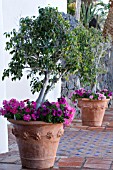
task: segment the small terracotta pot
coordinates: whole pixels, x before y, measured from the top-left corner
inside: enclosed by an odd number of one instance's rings
[[[108,106],[108,103],[109,99],[101,100],[93,100],[82,98],[84,99],[79,99],[78,102],[78,106],[81,110],[82,124],[82,125],[87,126],[101,126],[102,124],[103,119],[105,111],[105,110]]]
[[[22,163],[22,167],[26,168],[35,169],[44,169],[48,168],[53,167],[55,159],[58,146],[60,138],[63,134],[64,130],[63,129],[63,124],[61,123],[57,124],[47,123],[39,121],[33,121],[27,122],[18,120],[14,120],[10,119],[9,120],[13,125],[12,133],[16,136],[16,138],[20,154],[21,161]]]

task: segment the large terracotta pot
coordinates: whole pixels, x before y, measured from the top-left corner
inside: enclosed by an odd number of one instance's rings
[[[109,99],[101,100],[93,100],[82,98],[84,99],[79,99],[78,102],[78,106],[81,110],[82,124],[82,125],[87,126],[101,126],[102,124],[103,119],[105,111],[105,110],[108,106],[108,103]]]
[[[32,121],[28,122],[17,120],[19,121],[10,119],[9,121],[12,123],[14,128],[12,130],[13,133],[16,137],[17,142],[20,154],[21,161],[22,163],[22,167],[26,168],[35,169],[43,169],[53,167],[59,142],[60,138],[63,134],[63,124],[61,123],[57,124],[47,123],[39,121]]]

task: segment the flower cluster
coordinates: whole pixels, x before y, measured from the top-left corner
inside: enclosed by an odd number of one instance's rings
[[[70,106],[67,102],[65,98],[64,99],[63,97],[58,99],[58,102],[53,102],[45,101],[37,110],[36,107],[36,102],[32,101],[32,102],[28,100],[20,101],[20,102],[15,99],[12,99],[8,101],[4,100],[3,102],[3,106],[4,107],[0,108],[0,111],[4,117],[6,117],[10,119],[22,120],[27,121],[44,121],[50,123],[57,123],[64,122],[65,125],[69,125],[72,121],[74,117],[76,110]]]
[[[98,91],[95,93],[94,93],[90,90],[86,90],[83,88],[76,90],[70,94],[70,97],[73,102],[75,102],[76,99],[83,98],[87,98],[91,100],[98,100],[111,99],[112,97],[112,92],[111,92],[106,89],[99,91]]]

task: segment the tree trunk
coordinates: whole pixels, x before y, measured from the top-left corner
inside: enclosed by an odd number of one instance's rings
[[[76,20],[80,21],[78,20],[80,20],[80,16],[81,4],[81,0],[76,0],[76,9],[75,16]]]
[[[103,34],[105,37],[109,34],[112,36],[112,41],[113,39],[113,0],[110,0],[111,4],[110,5],[110,9],[106,20],[104,25]]]

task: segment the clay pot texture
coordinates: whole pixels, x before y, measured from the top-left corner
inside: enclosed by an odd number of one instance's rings
[[[11,119],[9,120],[13,125],[12,133],[16,136],[16,138],[20,154],[21,161],[22,165],[22,167],[26,168],[35,169],[44,169],[49,168],[54,166],[55,159],[58,146],[60,138],[63,134],[64,130],[63,129],[63,124],[61,123],[55,124],[42,122],[40,121],[33,121],[27,122],[19,120],[13,120]]]
[[[87,99],[83,98],[85,99],[79,99],[78,102],[78,106],[81,110],[82,125],[85,126],[93,126],[91,127],[95,126],[95,127],[103,125],[102,124],[102,123],[105,111],[108,106],[108,103],[109,99],[101,100],[93,100]]]

